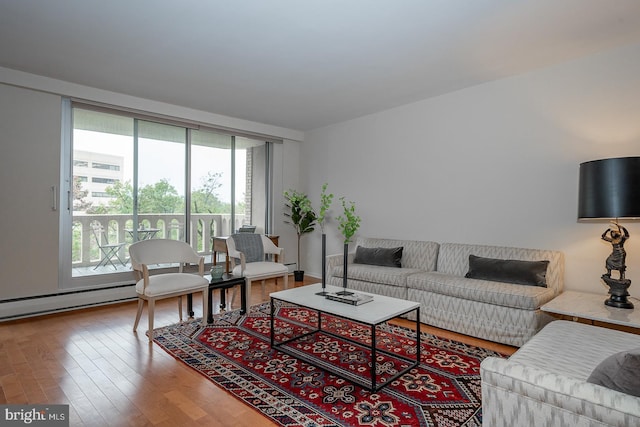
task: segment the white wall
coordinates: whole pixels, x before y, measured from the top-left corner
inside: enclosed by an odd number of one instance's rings
[[[566,258],[566,288],[605,293],[606,289],[599,279],[612,246],[600,240],[600,235],[607,227],[606,223],[577,223],[578,166],[582,162],[599,158],[640,155],[640,45],[635,45],[507,79],[496,81],[306,133],[302,151],[303,167],[309,178],[308,191],[317,200],[321,184],[328,181],[331,192],[354,201],[363,220],[359,235],[445,242],[477,243],[562,250]],[[626,246],[628,275],[632,281],[631,294],[640,296],[640,223],[624,223],[632,235]],[[308,272],[318,275],[321,267],[319,233],[306,241]],[[335,222],[328,230],[329,252],[341,252],[341,241]],[[340,208],[337,202],[332,212],[336,217]]]

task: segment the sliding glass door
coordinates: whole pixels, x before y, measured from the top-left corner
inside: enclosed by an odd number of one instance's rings
[[[69,152],[70,196],[68,226],[64,228],[70,237],[62,240],[70,243],[61,251],[65,258],[61,263],[65,268],[64,287],[73,287],[130,282],[132,278],[127,246],[139,239],[166,238],[187,241],[202,255],[212,254],[212,238],[228,235],[244,225],[254,225],[257,232],[268,232],[269,169],[267,152],[269,144],[263,141],[216,131],[153,121],[128,114],[75,106],[72,110],[72,125]]]

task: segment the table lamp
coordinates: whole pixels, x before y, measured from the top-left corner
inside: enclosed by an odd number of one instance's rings
[[[604,159],[591,161],[580,164],[579,178],[578,220],[595,219],[610,219],[612,223],[611,227],[602,234],[600,238],[612,244],[612,252],[606,260],[607,273],[602,275],[602,279],[609,287],[609,298],[604,301],[606,305],[619,308],[633,309],[633,304],[626,299],[629,295],[627,290],[631,284],[630,280],[625,278],[626,264],[626,253],[624,249],[624,243],[629,237],[628,230],[619,224],[618,219],[635,219],[640,218],[640,157],[626,157]]]

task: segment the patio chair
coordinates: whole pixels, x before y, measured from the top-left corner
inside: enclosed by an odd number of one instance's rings
[[[178,297],[179,318],[182,323],[182,296],[202,291],[203,309],[202,323],[206,326],[206,315],[208,308],[208,295],[209,281],[204,278],[204,257],[199,255],[185,242],[167,239],[152,239],[135,242],[129,248],[129,253],[136,280],[136,290],[138,297],[138,308],[133,329],[136,332],[145,301],[147,301],[149,330],[148,333],[150,343],[153,339],[154,308],[156,300],[174,297]],[[149,265],[158,264],[177,264],[177,272],[162,273],[154,275],[149,275]],[[198,265],[198,274],[183,273],[184,265],[193,264]]]
[[[124,267],[127,264],[121,258],[119,252],[125,245],[125,243],[115,243],[113,244],[109,243],[108,234],[100,223],[96,222],[92,222],[91,227],[97,245],[101,252],[101,260],[94,268],[94,270],[101,266],[107,266],[108,263],[117,271],[117,267],[113,262],[113,258],[116,258]]]
[[[275,262],[269,259],[269,255],[278,255],[278,260],[284,262],[284,249],[276,246],[269,238],[262,234],[244,233],[230,235],[226,242],[227,246],[227,252],[230,258],[232,274],[235,276],[244,276],[246,283],[246,291],[247,301],[251,301],[251,293],[252,281],[261,280],[262,284],[262,299],[266,300],[265,287],[265,279],[274,278],[282,277],[284,282],[284,288],[288,289],[288,269],[282,262]],[[232,297],[232,305],[236,295],[235,288]]]

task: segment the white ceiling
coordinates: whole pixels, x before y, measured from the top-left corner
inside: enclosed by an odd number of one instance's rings
[[[312,129],[601,51],[640,41],[640,0],[152,0],[0,0],[0,66],[94,87],[239,118],[303,131]]]

